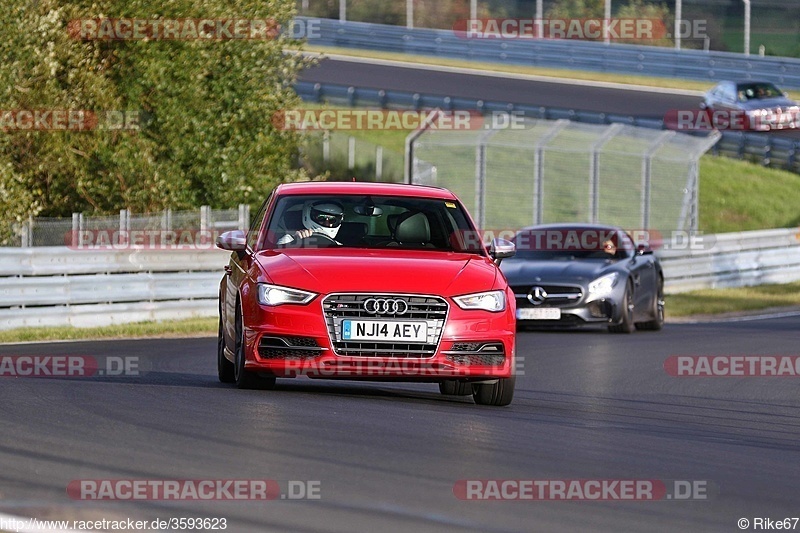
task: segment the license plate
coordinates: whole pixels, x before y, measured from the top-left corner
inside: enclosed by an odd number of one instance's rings
[[[517,310],[517,319],[524,320],[559,320],[561,317],[561,309],[557,308],[522,308]]]
[[[392,321],[370,320],[342,320],[341,331],[342,340],[349,341],[383,341],[413,343],[427,343],[427,323],[423,321]]]

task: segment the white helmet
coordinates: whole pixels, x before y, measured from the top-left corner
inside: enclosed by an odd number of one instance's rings
[[[324,234],[332,239],[336,237],[343,220],[343,209],[341,205],[335,202],[324,200],[320,201],[306,202],[303,209],[303,225],[312,231]]]

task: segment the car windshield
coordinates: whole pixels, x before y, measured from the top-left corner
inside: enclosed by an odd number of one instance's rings
[[[450,251],[486,254],[481,239],[460,203],[454,200],[392,196],[348,195],[287,195],[279,198],[262,239],[262,249],[283,248],[308,248],[341,246],[355,248],[400,248],[439,251]],[[297,235],[305,230],[311,230],[311,236]]]
[[[625,234],[613,229],[579,228],[569,228],[560,227],[556,228],[529,229],[518,232],[514,238],[516,253],[514,259],[531,260],[607,260],[621,259],[629,256],[633,249],[633,241]]]
[[[741,101],[755,100],[767,98],[781,97],[783,94],[776,86],[770,83],[749,83],[747,84],[740,84],[737,86],[738,96]]]

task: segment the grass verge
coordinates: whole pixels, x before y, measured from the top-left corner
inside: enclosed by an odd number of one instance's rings
[[[707,289],[678,294],[666,295],[666,308],[668,317],[683,317],[699,315],[715,315],[725,313],[743,313],[781,307],[800,306],[800,282],[785,284],[773,284],[748,287],[724,289]]]
[[[218,318],[196,318],[165,322],[141,322],[100,327],[78,328],[69,326],[61,327],[31,327],[0,331],[0,343],[70,340],[128,338],[189,337],[215,335],[217,330]]]
[[[701,158],[700,169],[699,211],[700,217],[699,225],[701,230],[707,233],[719,233],[745,231],[772,228],[792,227],[800,225],[800,214],[796,208],[800,203],[800,175],[782,170],[768,168],[755,164],[723,157],[707,155]]]
[[[765,285],[753,287],[726,289],[711,289],[679,294],[666,295],[667,319],[695,316],[753,312],[773,308],[800,306],[800,282],[787,284]],[[102,327],[83,328],[67,327],[45,328],[21,328],[0,332],[0,343],[69,340],[83,340],[133,338],[162,338],[212,336],[216,333],[218,319],[214,317],[165,322],[144,322]]]

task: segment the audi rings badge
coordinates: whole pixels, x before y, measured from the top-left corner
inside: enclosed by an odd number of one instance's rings
[[[370,298],[364,302],[364,310],[368,313],[374,315],[403,315],[407,313],[409,307],[407,302],[402,299]]]

